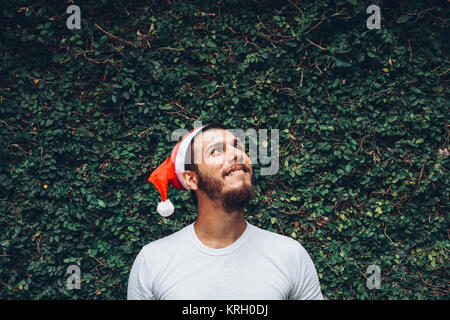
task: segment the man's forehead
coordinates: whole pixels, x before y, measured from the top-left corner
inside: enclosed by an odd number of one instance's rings
[[[228,139],[234,139],[235,137],[232,133],[224,129],[216,128],[218,129],[211,129],[205,132],[202,132],[197,135],[194,139],[194,143],[195,147],[194,148],[198,150],[198,148],[201,143],[202,149],[203,149],[209,145],[209,144]]]

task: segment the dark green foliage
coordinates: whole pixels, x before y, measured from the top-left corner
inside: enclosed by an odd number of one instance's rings
[[[259,176],[260,164],[255,164],[257,199],[247,210],[246,217],[254,225],[295,238],[308,250],[318,270],[324,294],[331,299],[449,299],[448,250],[449,169],[448,146],[449,133],[448,74],[448,6],[447,2],[409,1],[376,1],[382,12],[381,30],[366,29],[367,9],[372,1],[176,1],[80,1],[82,30],[66,29],[66,4],[41,1],[4,1],[1,6],[0,73],[0,299],[124,299],[131,265],[142,245],[174,232],[194,221],[197,213],[188,192],[168,191],[177,212],[166,220],[155,213],[160,194],[146,181],[151,171],[168,156],[174,143],[169,140],[173,129],[192,128],[194,120],[220,120],[232,128],[280,129],[280,170],[273,176]],[[81,290],[66,290],[67,266],[78,263],[82,279]],[[366,268],[372,264],[381,266],[381,290],[369,290],[366,286]]]

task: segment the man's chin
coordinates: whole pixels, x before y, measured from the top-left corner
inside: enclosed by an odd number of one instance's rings
[[[242,186],[226,192],[222,196],[222,206],[226,211],[230,213],[238,210],[242,210],[246,208],[249,203],[254,197],[254,191],[252,185],[242,185]]]

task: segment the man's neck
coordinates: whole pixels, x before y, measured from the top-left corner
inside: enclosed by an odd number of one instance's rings
[[[212,201],[202,202],[202,203],[198,207],[198,216],[197,220],[194,224],[194,229],[197,236],[205,245],[216,249],[223,248],[230,245],[238,239],[244,232],[246,230],[247,224],[244,219],[243,209],[229,213]]]

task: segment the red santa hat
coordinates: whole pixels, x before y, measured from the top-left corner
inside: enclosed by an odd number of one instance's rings
[[[157,207],[157,212],[164,217],[170,216],[174,211],[174,207],[171,201],[167,197],[167,193],[168,183],[170,183],[178,189],[184,189],[189,190],[188,186],[185,183],[182,178],[182,174],[185,170],[185,160],[189,145],[193,139],[201,130],[204,126],[194,129],[186,135],[176,145],[173,149],[170,156],[157,168],[153,171],[147,181],[153,183],[158,190],[161,196],[162,202],[159,203]]]

